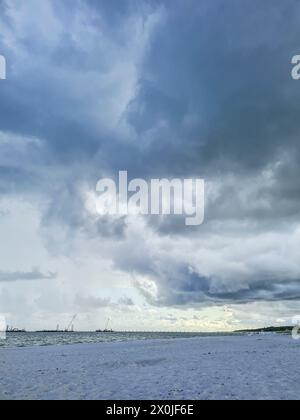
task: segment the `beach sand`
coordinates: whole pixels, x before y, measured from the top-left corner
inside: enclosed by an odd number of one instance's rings
[[[202,400],[223,399],[300,399],[300,341],[293,340],[290,336],[271,335],[257,336],[215,337],[208,337],[189,339],[144,341],[45,347],[6,349],[0,349],[0,399],[101,399],[148,399],[177,399],[181,400],[190,399]]]

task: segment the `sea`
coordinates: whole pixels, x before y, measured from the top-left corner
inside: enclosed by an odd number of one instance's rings
[[[104,333],[100,332],[47,332],[19,332],[17,333],[11,332],[6,334],[6,338],[2,337],[0,340],[0,347],[12,347],[10,348],[21,347],[48,346],[59,345],[88,344],[94,344],[98,343],[130,341],[145,340],[168,339],[178,339],[202,337],[214,336],[235,335],[237,334],[217,333],[201,333],[179,332],[108,332]]]

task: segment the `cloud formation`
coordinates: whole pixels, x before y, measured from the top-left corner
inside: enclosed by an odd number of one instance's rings
[[[71,6],[62,0],[30,0],[25,3],[14,0],[1,0],[0,5],[0,53],[7,58],[7,80],[0,85],[0,193],[2,198],[30,202],[39,213],[39,232],[49,254],[79,261],[88,249],[96,260],[107,261],[111,276],[128,275],[146,303],[158,308],[169,307],[196,308],[209,305],[247,304],[297,301],[300,297],[299,243],[300,221],[300,177],[299,117],[300,85],[291,78],[291,57],[298,53],[300,4],[292,0],[197,1],[142,0],[105,1],[75,0]],[[101,176],[117,177],[119,170],[127,170],[132,178],[151,178],[196,177],[205,178],[207,187],[205,224],[198,228],[187,228],[179,217],[165,218],[153,217],[141,219],[99,217],[93,206],[96,183]],[[112,301],[131,308],[137,297],[99,296],[102,285],[110,282],[99,275],[99,287],[81,294],[84,280],[73,279],[73,304],[90,311],[108,309]],[[22,273],[12,267],[12,273],[0,274],[0,281],[43,279],[47,282],[51,277],[38,272]],[[0,219],[5,217],[5,210],[0,209]],[[58,287],[64,287],[64,278]]]
[[[0,271],[0,282],[8,282],[29,281],[48,280],[52,280],[57,278],[57,274],[49,272],[48,274],[44,274],[39,271],[38,269],[34,269],[33,271],[29,272],[6,272]]]

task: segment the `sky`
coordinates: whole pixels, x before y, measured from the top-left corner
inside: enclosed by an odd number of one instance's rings
[[[293,317],[299,315],[300,285],[300,140],[300,82],[291,78],[291,58],[300,53],[300,3],[295,0],[109,0],[0,0],[0,53],[7,61],[7,80],[0,80],[0,311],[10,325],[32,329],[64,327],[76,313],[76,330],[91,330],[104,327],[107,318],[111,318],[112,327],[119,330],[224,331],[260,326],[290,324]],[[202,178],[206,182],[205,220],[202,226],[186,227],[181,217],[139,216],[100,216],[95,210],[96,184],[103,177],[115,178],[121,170],[127,170],[130,178]]]

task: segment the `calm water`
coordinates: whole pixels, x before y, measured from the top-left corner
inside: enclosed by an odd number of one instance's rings
[[[67,345],[85,343],[95,343],[119,341],[147,340],[152,339],[165,339],[188,338],[210,336],[227,335],[225,334],[214,334],[192,333],[171,333],[125,332],[105,333],[85,332],[63,333],[32,333],[8,333],[6,336],[6,340],[0,340],[0,347],[23,347],[40,346],[63,345]]]

